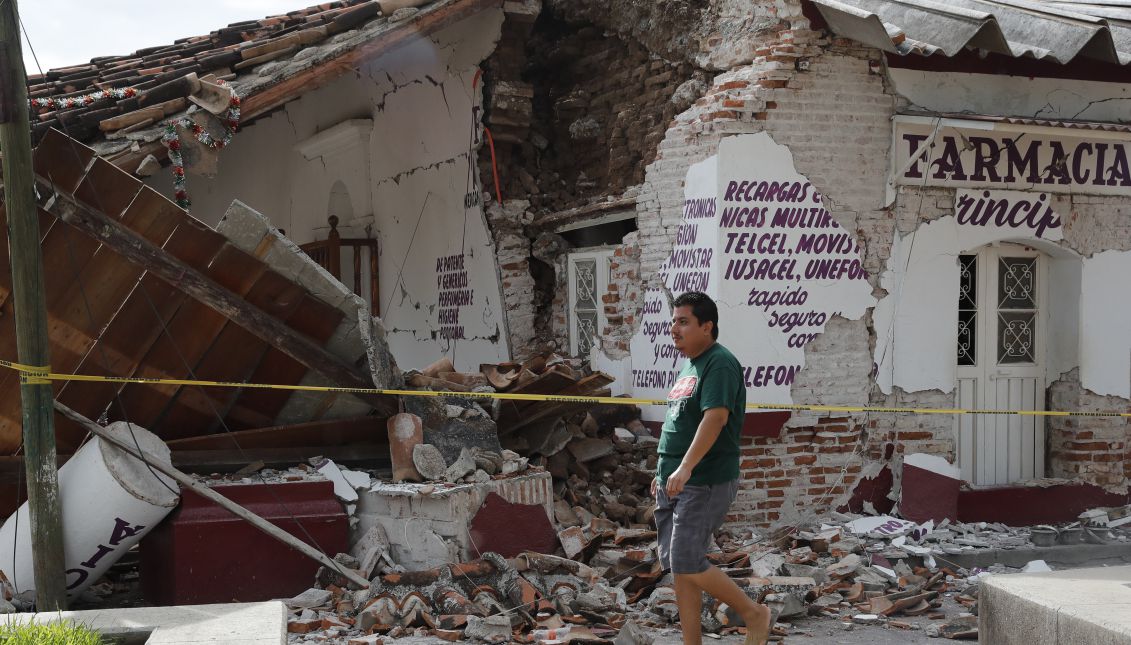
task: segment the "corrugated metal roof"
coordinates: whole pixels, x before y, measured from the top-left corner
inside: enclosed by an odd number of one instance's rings
[[[1016,57],[1026,57],[1064,63],[1080,58],[1122,64],[1131,63],[1131,0],[1109,0],[1105,2],[1079,2],[1072,0],[948,0],[944,3],[930,0],[811,0],[834,33],[892,53],[953,56],[969,48]]]
[[[955,113],[921,112],[913,110],[900,112],[905,115],[972,121],[977,121],[1032,126],[1040,126],[1084,130],[1127,133],[1131,133],[1131,124],[1069,120],[1058,120],[1034,118],[1005,116],[981,115],[966,113]]]

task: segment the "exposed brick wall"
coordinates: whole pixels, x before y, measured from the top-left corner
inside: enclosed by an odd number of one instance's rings
[[[697,74],[691,63],[667,61],[654,55],[637,42],[608,35],[594,26],[568,24],[544,13],[534,32],[529,50],[532,60],[526,74],[534,87],[532,136],[545,142],[541,149],[532,143],[517,149],[514,160],[532,170],[539,193],[530,197],[533,206],[555,212],[581,205],[597,197],[620,194],[643,181],[644,167],[652,161],[667,124],[683,106],[671,100],[679,87]]]
[[[1049,449],[1047,455],[1052,476],[1087,481],[1101,486],[1126,487],[1131,476],[1131,428],[1125,419],[1113,418],[1081,417],[1067,418],[1053,417],[1047,423]],[[1108,411],[1128,409],[1128,401],[1116,397],[1096,395],[1081,387],[1076,369],[1065,378],[1052,384],[1048,393],[1050,409],[1069,409],[1085,411]]]
[[[864,449],[861,445],[862,428],[848,418],[824,418],[809,426],[786,429],[780,438],[752,438],[744,441],[740,463],[742,482],[737,501],[732,506],[726,522],[739,526],[767,526],[809,520],[843,505],[848,495],[862,476],[865,463]]]
[[[623,244],[615,249],[613,259],[610,265],[610,281],[607,294],[603,298],[608,325],[602,332],[601,337],[602,349],[610,358],[619,359],[627,356],[636,321],[636,313],[634,305],[640,298],[642,282],[640,271],[640,248],[637,240],[639,236],[634,232],[625,237]]]
[[[510,344],[513,359],[520,361],[530,357],[537,349],[537,313],[535,305],[535,281],[530,268],[531,242],[522,231],[528,203],[524,201],[511,201],[502,206],[494,202],[485,211],[494,241]]]

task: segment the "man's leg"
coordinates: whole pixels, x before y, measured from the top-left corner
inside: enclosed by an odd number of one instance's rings
[[[701,631],[702,595],[701,589],[693,580],[694,576],[700,574],[674,574],[676,599],[679,612],[681,630],[684,645],[701,645],[702,641]]]
[[[682,595],[694,595],[697,604],[701,605],[701,591],[705,591],[735,610],[744,619],[747,629],[746,645],[764,645],[768,639],[770,628],[771,611],[768,607],[756,603],[729,577],[715,566],[711,566],[701,573],[676,575],[676,592],[685,643],[700,643],[700,629],[699,608],[696,612],[694,623],[695,640],[688,640],[687,620],[684,614],[684,602],[680,593],[681,580],[689,590]]]

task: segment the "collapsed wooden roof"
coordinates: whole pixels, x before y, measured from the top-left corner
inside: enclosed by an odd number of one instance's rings
[[[56,106],[32,110],[32,137],[36,142],[54,127],[93,147],[99,154],[132,173],[148,154],[163,160],[166,152],[160,141],[165,120],[182,117],[194,107],[190,98],[200,90],[200,78],[211,75],[227,82],[241,99],[241,127],[294,99],[358,68],[361,64],[490,7],[502,7],[502,0],[348,0],[331,2],[259,20],[236,23],[201,36],[181,39],[170,45],[139,50],[130,55],[97,57],[88,63],[28,76],[29,94],[32,99],[56,99]],[[82,97],[98,91],[132,88],[136,96],[66,103],[64,99]],[[398,19],[393,8],[409,5],[419,9],[417,13]]]
[[[372,388],[372,378],[361,339],[356,301],[325,296],[335,293],[331,284],[319,295],[287,273],[285,260],[301,263],[328,284],[333,278],[318,275],[311,260],[291,257],[300,251],[263,220],[259,229],[241,229],[238,244],[194,218],[161,195],[95,154],[93,150],[54,130],[47,133],[33,154],[41,207],[40,218],[52,371],[106,376],[233,381],[291,385],[310,382]],[[204,388],[162,384],[128,384],[56,381],[55,396],[90,419],[105,414],[112,420],[128,420],[170,439],[273,425],[283,417],[287,422],[313,421],[336,413],[353,416],[375,409],[386,414],[396,405],[387,397],[368,397],[364,404],[349,395],[257,389]],[[21,417],[18,372],[0,371],[0,454],[13,454],[21,444]],[[0,359],[16,359],[15,329],[9,263],[0,263]],[[73,449],[86,432],[57,415],[60,453]]]

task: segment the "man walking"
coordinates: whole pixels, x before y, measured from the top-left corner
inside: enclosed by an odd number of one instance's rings
[[[745,412],[746,397],[740,364],[731,352],[716,341],[718,336],[718,308],[711,298],[700,292],[687,292],[675,299],[670,334],[674,345],[688,359],[668,396],[668,409],[660,439],[657,477],[653,480],[652,491],[657,500],[655,516],[659,537],[659,556],[664,570],[672,570],[684,644],[701,645],[702,592],[707,592],[737,611],[743,618],[748,629],[746,645],[764,645],[768,639],[771,617],[769,608],[755,603],[725,574],[706,560],[707,545],[723,522],[738,489],[739,465],[739,439]]]

